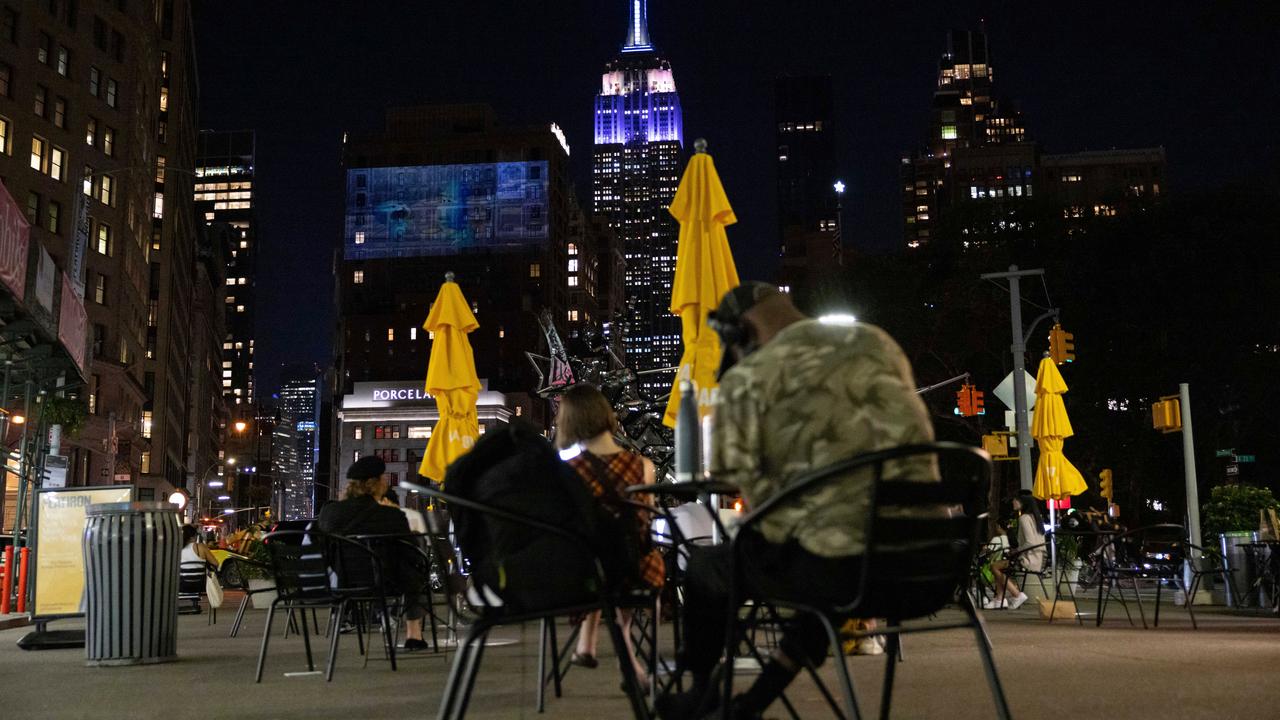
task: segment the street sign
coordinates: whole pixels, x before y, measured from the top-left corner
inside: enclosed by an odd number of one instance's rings
[[[1003,404],[1010,408],[1014,408],[1014,395],[1013,374],[1011,371],[992,392]],[[1028,410],[1033,408],[1036,400],[1035,391],[1035,377],[1024,371],[1024,381],[1026,386],[1027,406]]]
[[[1239,474],[1239,466],[1235,463],[1226,466],[1226,474],[1229,476],[1234,476]]]
[[[1256,462],[1256,455],[1234,455],[1234,462],[1239,463],[1251,463]]]
[[[1221,449],[1216,451],[1215,456],[1218,457],[1231,457],[1234,453],[1234,448],[1230,448],[1226,449]]]

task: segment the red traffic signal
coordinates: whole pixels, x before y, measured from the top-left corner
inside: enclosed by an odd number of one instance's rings
[[[956,394],[957,400],[956,414],[965,417],[971,417],[977,415],[986,414],[983,406],[984,398],[984,393],[976,390],[974,386],[970,384],[964,384]]]

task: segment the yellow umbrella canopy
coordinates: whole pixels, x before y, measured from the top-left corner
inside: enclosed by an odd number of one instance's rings
[[[467,334],[478,328],[478,324],[458,285],[453,282],[451,272],[442,286],[423,326],[433,337],[425,386],[426,392],[435,398],[440,418],[432,432],[418,474],[436,481],[443,481],[447,465],[472,448],[479,435],[476,405],[481,386],[476,373],[473,354]]]
[[[1061,396],[1068,388],[1056,365],[1049,357],[1042,360],[1037,373],[1036,393],[1037,397],[1032,426],[1032,434],[1040,444],[1040,453],[1032,492],[1036,498],[1059,500],[1082,493],[1088,488],[1082,475],[1070,462],[1063,453],[1064,439],[1074,434]]]
[[[720,340],[707,324],[707,314],[715,308],[724,294],[740,283],[724,227],[737,222],[711,157],[699,147],[689,163],[669,210],[680,224],[677,258],[670,310],[681,317],[684,349],[675,382],[664,416],[664,424],[674,427],[679,404],[679,385],[682,380],[692,380],[697,393],[700,417],[709,412],[721,357]]]

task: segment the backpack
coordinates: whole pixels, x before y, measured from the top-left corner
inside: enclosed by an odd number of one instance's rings
[[[445,473],[444,490],[451,494],[524,515],[573,532],[587,540],[588,547],[518,524],[507,522],[461,507],[450,507],[459,548],[470,563],[473,592],[468,594],[472,604],[512,612],[526,612],[591,603],[600,597],[591,548],[621,546],[619,542],[601,543],[602,531],[607,537],[610,530],[602,526],[599,504],[567,463],[563,462],[549,441],[534,427],[520,420],[482,435],[471,451],[454,462]]]

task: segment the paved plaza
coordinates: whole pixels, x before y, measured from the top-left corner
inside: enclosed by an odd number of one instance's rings
[[[227,638],[233,614],[225,609],[211,627],[205,615],[180,617],[179,662],[120,668],[85,668],[82,650],[25,652],[14,644],[27,629],[0,630],[0,718],[163,718],[295,718],[433,718],[452,654],[415,653],[403,657],[399,672],[392,673],[384,659],[371,659],[365,668],[353,635],[343,635],[337,672],[331,684],[318,675],[285,676],[306,669],[301,638],[274,636],[263,683],[254,685],[253,674],[265,613],[251,612],[238,639]],[[1201,629],[1193,631],[1182,608],[1165,607],[1160,629],[1130,628],[1121,614],[1101,629],[1039,620],[1029,606],[1023,610],[987,613],[999,668],[1015,718],[1265,718],[1280,715],[1280,684],[1275,680],[1280,658],[1280,620],[1201,608]],[[972,633],[962,629],[908,637],[905,663],[900,666],[893,716],[900,718],[985,718],[993,715]],[[537,625],[495,630],[494,638],[510,641],[487,650],[469,718],[536,718]],[[544,717],[593,719],[629,717],[611,659],[595,670],[573,669],[566,679],[564,697],[550,700]],[[883,658],[850,658],[864,716],[876,717]],[[802,718],[831,718],[810,681],[801,679],[790,694]],[[785,717],[777,705],[766,717]],[[232,609],[238,597],[227,595]]]

